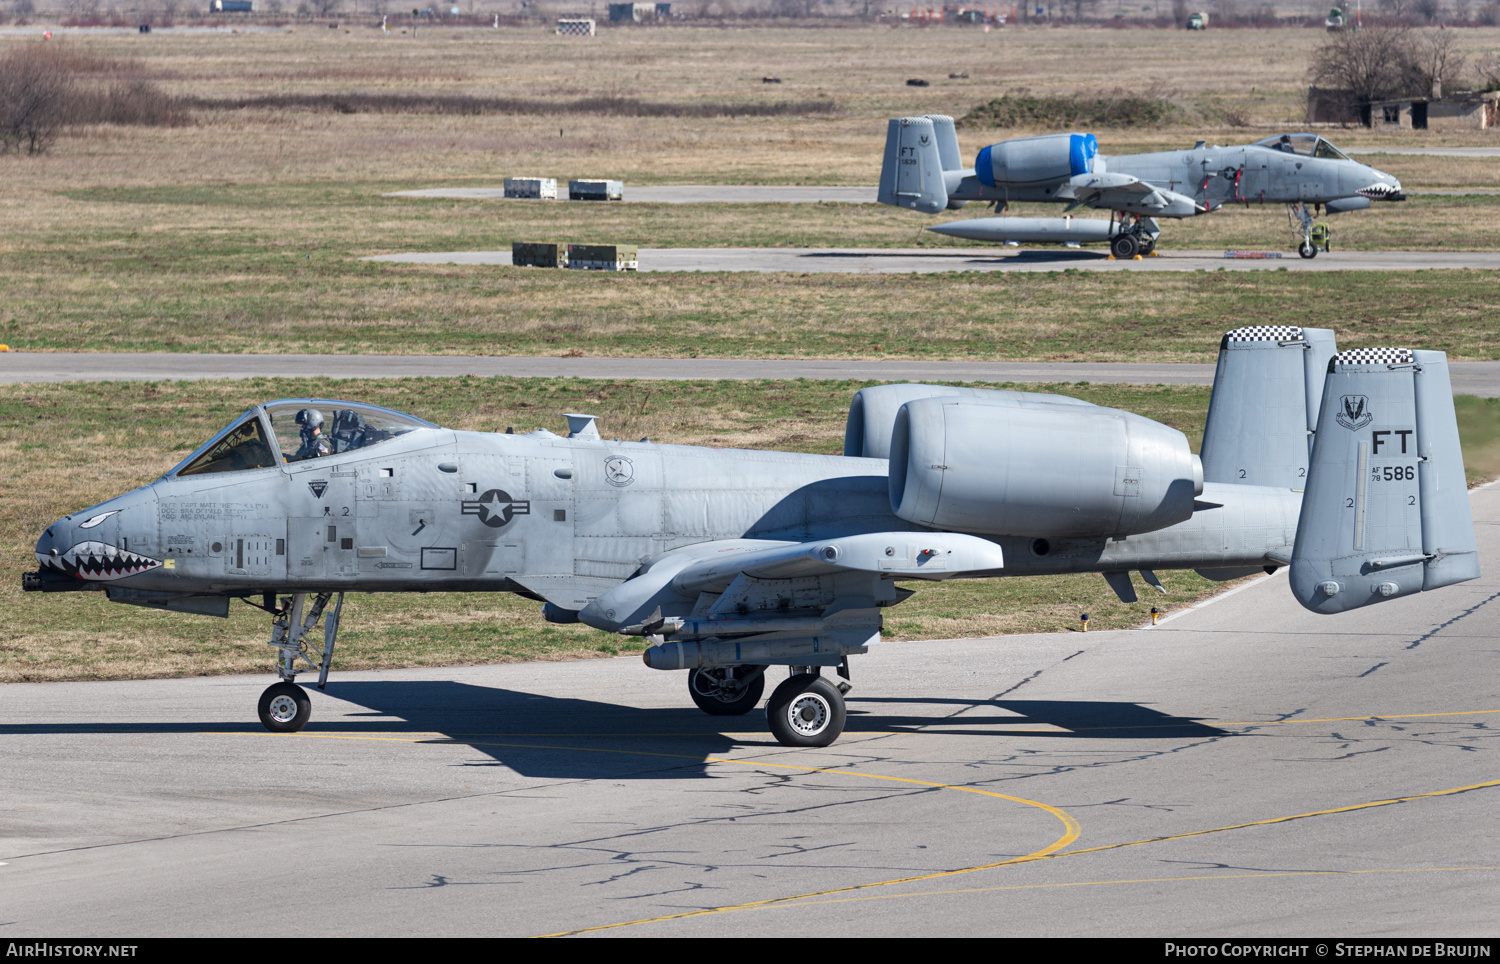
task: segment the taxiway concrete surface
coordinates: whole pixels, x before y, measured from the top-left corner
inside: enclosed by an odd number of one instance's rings
[[[1215,365],[1201,364],[1071,363],[895,360],[660,358],[577,358],[534,356],[281,355],[160,353],[9,353],[0,353],[0,384],[93,381],[256,378],[274,374],[281,377],[342,379],[363,378],[490,376],[673,380],[708,379],[780,379],[1046,383],[1093,382],[1137,384],[1212,384]],[[1454,362],[1449,365],[1455,393],[1500,398],[1500,362]]]
[[[1142,260],[1113,260],[1106,251],[1088,249],[991,247],[923,249],[693,248],[638,249],[639,270],[677,272],[910,273],[977,271],[1058,271],[1070,269],[1097,271],[1191,271],[1206,270],[1259,271],[1286,269],[1292,271],[1401,271],[1466,268],[1485,270],[1500,270],[1500,252],[1458,252],[1336,251],[1305,260],[1290,252],[1269,252],[1276,257],[1226,258],[1224,251],[1164,251]],[[411,252],[372,256],[361,260],[395,263],[510,266],[510,251],[454,251],[450,252]]]
[[[1494,936],[1500,892],[1500,644],[1500,486],[1473,493],[1484,578],[1334,618],[1302,612],[1277,574],[1150,629],[884,644],[854,661],[848,732],[827,750],[791,750],[772,743],[758,710],[742,718],[707,718],[688,704],[681,675],[649,671],[637,659],[335,674],[300,735],[269,735],[254,720],[254,703],[269,676],[0,686],[6,765],[0,768],[0,936],[274,935],[790,935]],[[67,606],[65,596],[26,602]]]

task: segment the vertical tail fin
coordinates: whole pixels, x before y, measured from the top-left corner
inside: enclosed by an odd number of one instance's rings
[[[960,171],[964,169],[957,138],[954,118],[948,115],[926,115],[927,119],[933,122],[941,169],[945,172]]]
[[[1305,608],[1322,613],[1338,612],[1478,577],[1479,567],[1446,357],[1442,352],[1399,349],[1366,349],[1337,353],[1329,364],[1290,573],[1293,592]]]
[[[1335,350],[1333,331],[1275,324],[1234,329],[1223,337],[1201,450],[1205,481],[1210,482],[1303,489],[1307,482],[1310,434],[1316,427],[1326,365]]]
[[[948,201],[936,128],[932,119],[925,117],[891,119],[889,124],[878,197],[880,203],[912,209],[931,214],[944,210]],[[958,152],[954,138],[954,153]]]

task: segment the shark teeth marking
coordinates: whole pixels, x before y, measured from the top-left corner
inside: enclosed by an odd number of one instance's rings
[[[98,541],[86,541],[75,545],[56,557],[49,554],[37,553],[37,559],[42,566],[58,570],[76,578],[93,581],[110,581],[145,572],[161,566],[160,561]]]
[[[1390,194],[1395,193],[1396,189],[1394,186],[1383,183],[1375,183],[1360,189],[1356,193],[1367,198],[1371,199],[1384,197]]]

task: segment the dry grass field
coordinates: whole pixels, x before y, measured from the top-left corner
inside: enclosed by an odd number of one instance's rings
[[[666,112],[662,117],[589,112],[458,115],[275,108],[193,109],[172,127],[94,126],[62,136],[45,156],[0,156],[6,190],[0,193],[0,340],[20,350],[583,352],[594,354],[946,355],[1029,354],[1053,358],[1207,358],[1221,329],[1253,317],[1302,317],[1332,303],[1349,316],[1318,319],[1370,338],[1420,336],[1465,358],[1497,357],[1488,319],[1496,306],[1489,279],[1456,273],[1231,281],[1207,278],[1086,280],[1062,274],[1022,281],[718,276],[664,280],[528,276],[520,271],[358,263],[359,256],[396,251],[502,248],[513,241],[554,237],[655,246],[772,245],[904,246],[960,244],[920,230],[933,218],[872,205],[615,205],[434,201],[382,196],[392,190],[443,185],[497,185],[506,174],[617,177],[642,183],[871,183],[877,175],[886,118],[924,110],[961,114],[999,94],[1022,89],[1060,95],[1120,89],[1171,98],[1181,110],[1172,128],[1098,131],[1107,152],[1244,140],[1298,124],[1309,54],[1325,37],[1314,29],[1187,31],[1030,27],[997,30],[890,28],[610,29],[591,41],[533,30],[425,28],[414,37],[347,22],[344,27],[252,32],[66,33],[55,41],[119,60],[168,94],[207,102],[348,95],[515,97],[565,106],[587,97],[619,98]],[[1500,196],[1423,197],[1333,219],[1338,248],[1500,249]],[[1168,226],[1167,247],[1288,247],[1285,214],[1275,209],[1233,210]],[[1500,164],[1490,159],[1382,156],[1377,160],[1414,187],[1500,186]],[[1333,131],[1345,146],[1491,144],[1492,135]],[[1500,29],[1461,30],[1462,48],[1474,60],[1500,49]],[[777,116],[669,116],[714,104],[726,111],[780,104],[795,112]],[[987,141],[1034,131],[963,131],[966,154]],[[13,33],[0,38],[0,50],[41,41]],[[795,113],[806,104],[832,104],[832,113]]]

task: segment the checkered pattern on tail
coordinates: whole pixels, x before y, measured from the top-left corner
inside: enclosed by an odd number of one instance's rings
[[[1238,328],[1227,332],[1223,338],[1228,342],[1283,341],[1294,341],[1303,339],[1303,329],[1299,326],[1269,325],[1259,325]]]
[[[1414,359],[1411,350],[1403,348],[1364,348],[1342,351],[1336,354],[1331,361],[1331,367],[1335,365],[1352,365],[1385,364],[1396,365],[1413,363]]]

